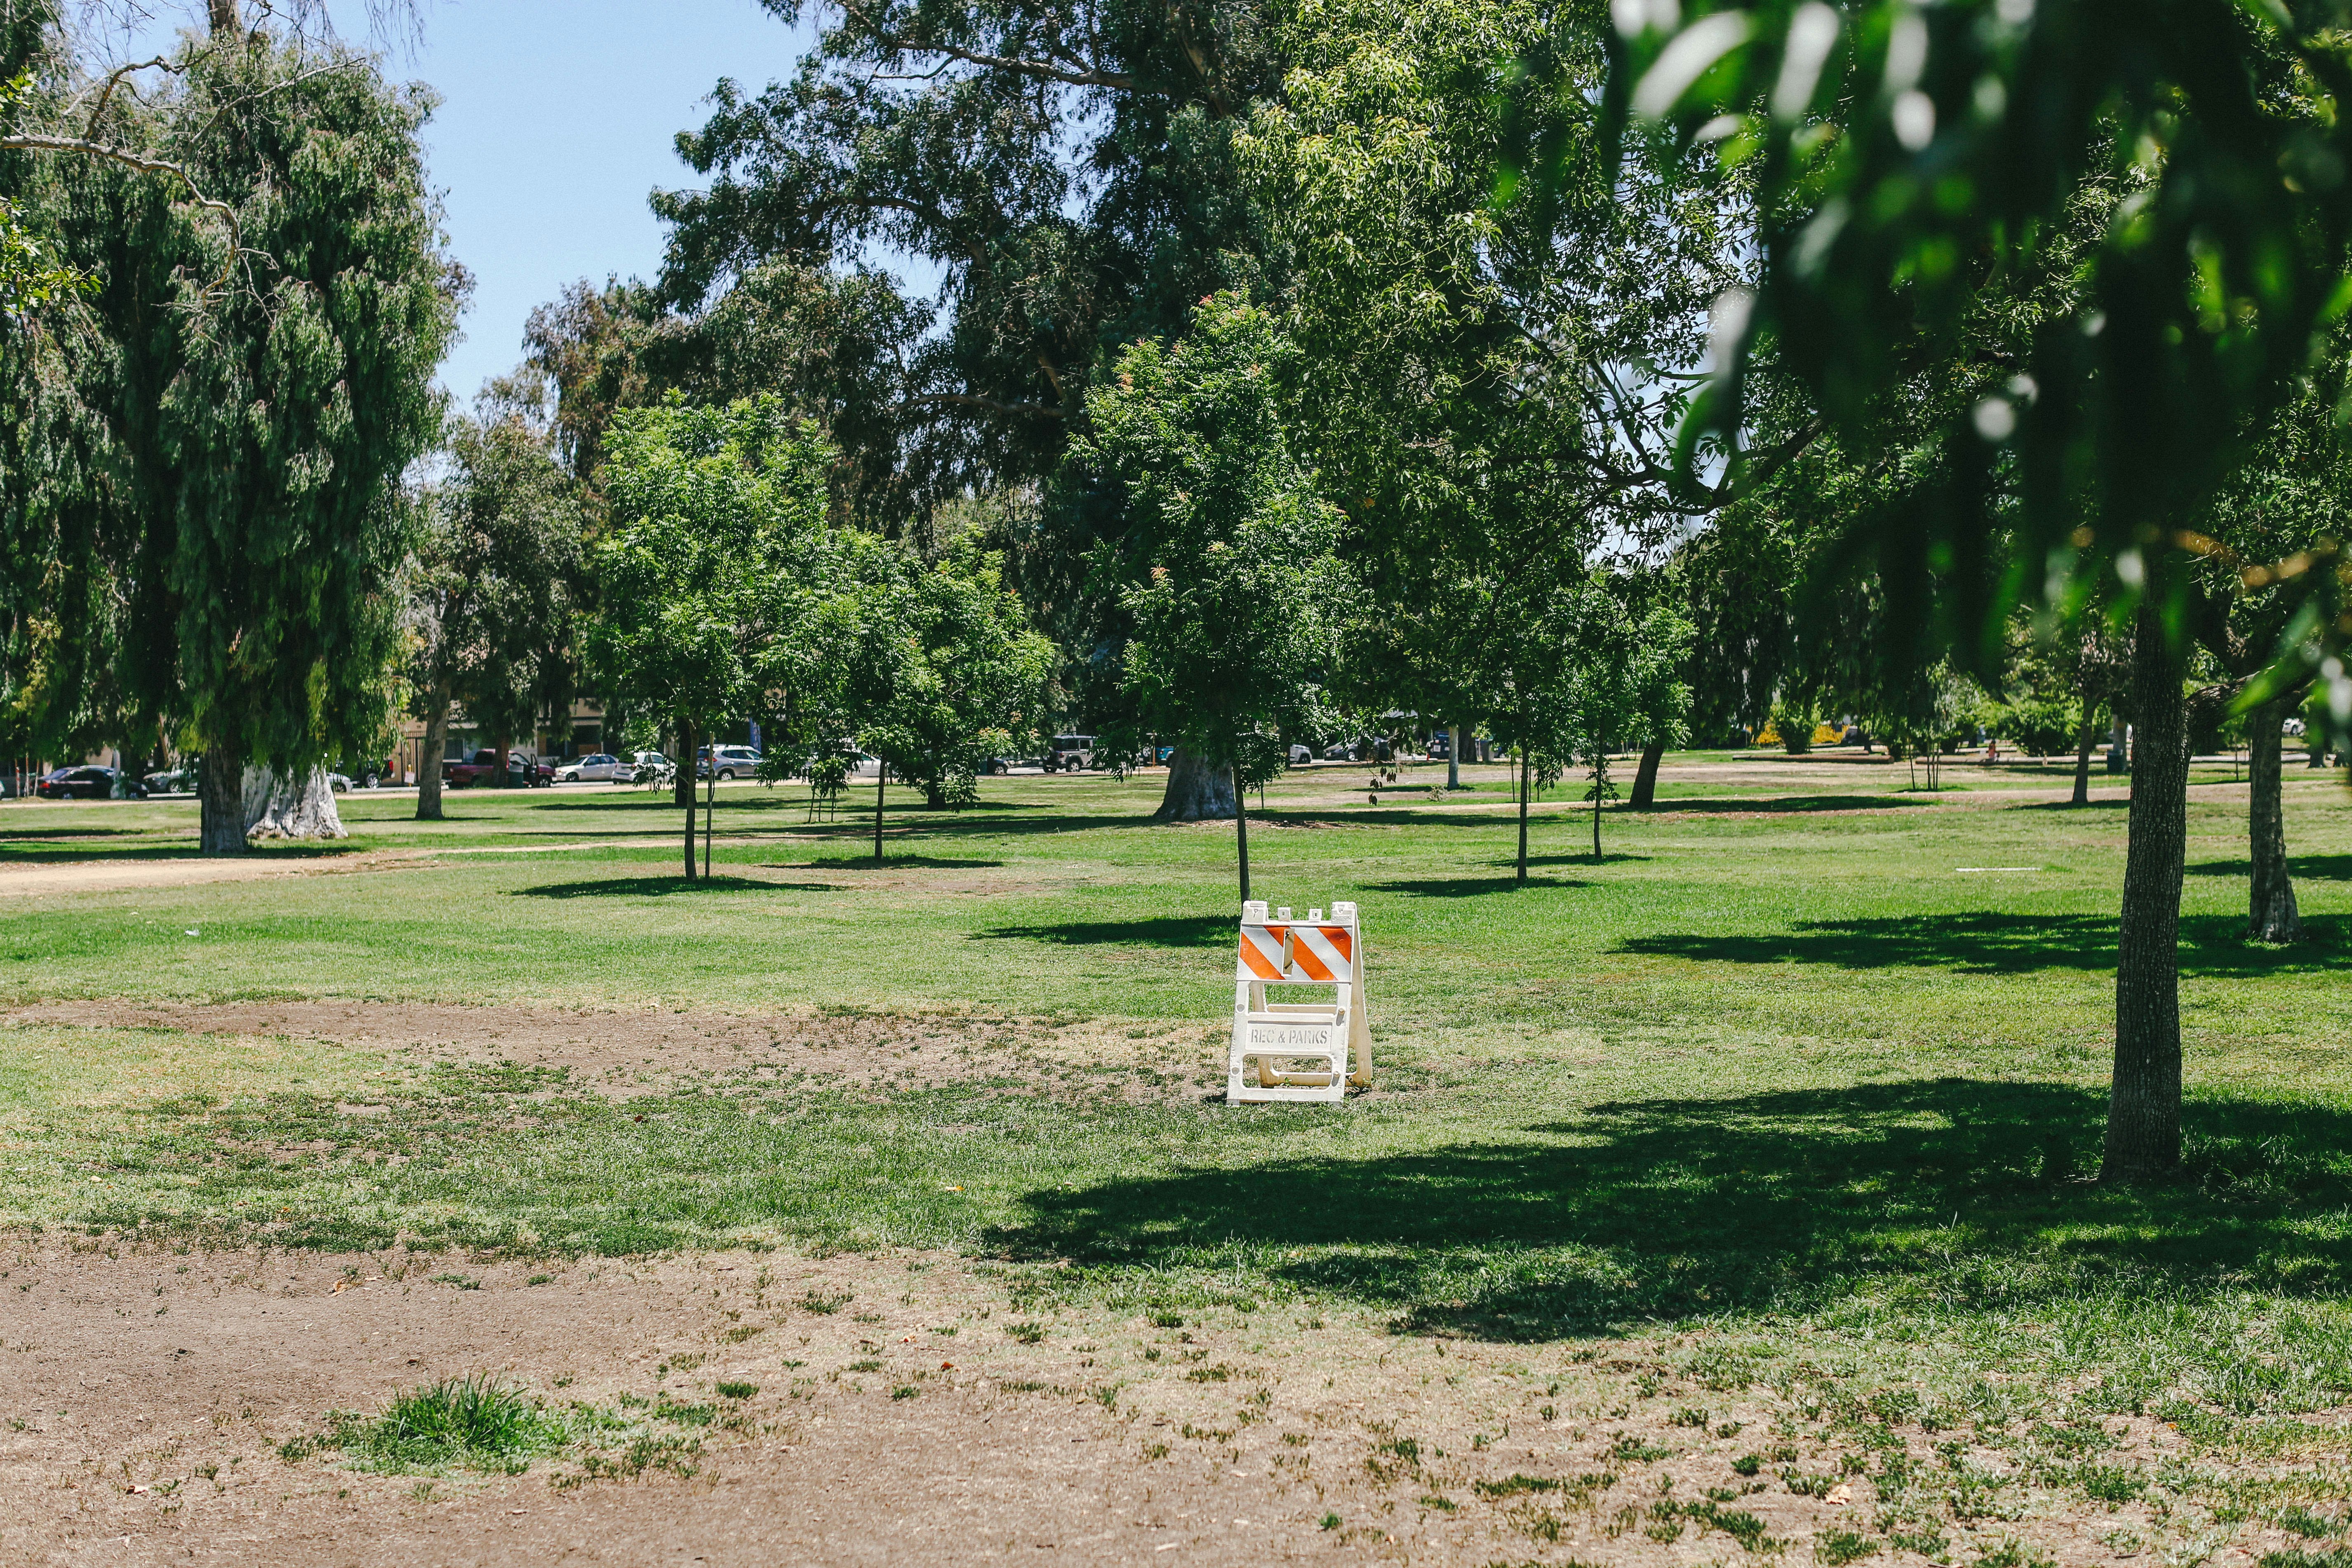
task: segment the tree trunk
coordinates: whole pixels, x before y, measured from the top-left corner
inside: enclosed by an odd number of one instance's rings
[[[1526,750],[1522,746],[1518,760],[1518,831],[1516,880],[1523,884],[1528,879],[1528,837],[1529,788],[1528,761]]]
[[[1602,860],[1601,823],[1602,795],[1605,773],[1596,772],[1594,775],[1591,826],[1592,832],[1592,858],[1597,864]]]
[[[878,865],[884,858],[884,818],[887,765],[878,756],[877,760],[877,775],[875,814],[874,857]]]
[[[682,796],[685,808],[684,876],[690,882],[697,879],[697,868],[695,849],[697,798],[694,791],[693,763],[694,730],[690,721],[681,717],[677,721],[680,755],[686,760],[677,763],[674,784],[674,804]]]
[[[2277,700],[2256,709],[2251,719],[2252,731],[2249,748],[2250,806],[2249,817],[2251,882],[2249,938],[2264,942],[2292,942],[2301,939],[2300,917],[2286,854],[2283,813],[2283,724],[2294,704]]]
[[[302,839],[340,839],[347,837],[323,766],[312,766],[301,778],[250,765],[244,770],[241,787],[245,830],[248,837]]]
[[[2095,713],[2086,710],[2080,730],[2072,795],[2070,805],[2084,806],[2089,803],[2090,758],[2095,746],[2097,731]]]
[[[1154,817],[1166,822],[1220,820],[1235,816],[1240,806],[1230,769],[1213,766],[1199,754],[1179,745],[1171,757],[1162,803]]]
[[[207,744],[198,780],[200,808],[200,853],[208,856],[236,856],[247,853],[246,821],[244,811],[244,768],[241,757],[222,744]]]
[[[707,880],[711,873],[711,851],[715,813],[715,791],[717,773],[715,754],[706,786],[703,814],[703,876]]]
[[[1228,770],[1228,779],[1232,785],[1234,798],[1239,881],[1242,900],[1245,903],[1252,898],[1246,822],[1245,802],[1236,772]]]
[[[1451,727],[1449,733],[1447,779],[1446,788],[1450,791],[1460,789],[1460,767],[1465,727],[1457,722]]]
[[[428,712],[418,768],[418,796],[415,816],[416,820],[443,820],[442,795],[443,770],[446,746],[449,698],[446,692],[437,694]]]
[[[238,0],[208,0],[208,15],[211,33],[215,37],[237,35],[242,31]]]
[[[512,781],[508,763],[510,747],[510,739],[501,738],[495,746],[495,787],[503,788],[508,786]]]
[[[2125,1184],[2169,1176],[2179,1163],[2182,1062],[2178,986],[2178,927],[2184,873],[2188,748],[2180,664],[2153,608],[2139,612],[2132,665],[2133,738],[2127,852],[2119,928],[2115,1063],[2101,1181]]]
[[[1656,783],[1665,746],[1663,742],[1653,742],[1644,747],[1641,756],[1630,801],[1633,809],[1645,809],[1654,805]]]

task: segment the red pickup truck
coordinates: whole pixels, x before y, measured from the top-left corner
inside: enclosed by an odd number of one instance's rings
[[[445,787],[456,788],[493,784],[499,775],[497,750],[485,747],[473,752],[470,759],[444,760],[443,772]],[[510,750],[507,758],[507,784],[509,787],[550,787],[554,782],[553,768],[525,753]]]

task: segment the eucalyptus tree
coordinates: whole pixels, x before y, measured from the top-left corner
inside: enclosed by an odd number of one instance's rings
[[[933,317],[929,308],[905,299],[889,278],[862,266],[837,269],[780,260],[754,268],[698,311],[672,310],[649,287],[614,280],[598,289],[583,281],[533,311],[526,326],[526,371],[554,393],[553,424],[559,455],[593,500],[599,495],[604,437],[616,409],[658,404],[673,393],[712,405],[760,395],[779,396],[794,415],[816,422],[835,454],[826,477],[833,517],[891,534],[919,531],[927,512],[952,485],[925,468],[908,436],[920,410],[908,398],[912,358]]]
[[[574,667],[574,623],[584,568],[578,491],[555,462],[548,436],[516,415],[453,423],[446,475],[422,498],[422,519],[405,571],[411,650],[409,681],[425,731],[418,768],[417,819],[442,817],[442,765],[452,705],[462,704],[468,719],[497,745],[502,779],[507,742],[541,712],[568,710]]]
[[[708,187],[657,195],[656,211],[674,225],[661,286],[667,298],[689,310],[765,262],[844,265],[881,243],[938,266],[947,319],[922,351],[917,395],[928,414],[921,438],[942,448],[937,461],[1007,482],[1045,477],[1057,462],[1104,345],[1176,328],[1196,299],[1257,273],[1255,213],[1235,187],[1233,137],[1253,100],[1278,92],[1282,70],[1259,7],[1246,0],[1161,3],[905,0],[804,6],[800,0],[762,0],[787,22],[813,10],[830,23],[792,79],[756,91],[722,80],[709,121],[679,145]]]
[[[1103,491],[1124,527],[1095,553],[1095,573],[1131,621],[1118,674],[1138,730],[1168,739],[1232,784],[1241,896],[1250,896],[1244,789],[1279,772],[1286,755],[1283,734],[1314,731],[1350,581],[1338,556],[1341,521],[1295,445],[1291,384],[1301,358],[1266,311],[1223,293],[1202,304],[1188,332],[1170,346],[1147,338],[1119,355],[1112,379],[1087,398],[1088,431],[1074,449],[1072,484]],[[1113,739],[1114,749],[1134,750],[1140,734]]]
[[[2352,58],[2352,8],[2336,0],[2265,8],[2217,0],[1967,0],[1925,8],[1902,0],[1701,0],[1690,7],[1622,0],[1610,110],[1661,119],[1756,172],[1764,265],[1758,289],[1725,311],[1717,374],[1693,411],[1692,437],[1738,446],[1750,346],[1767,342],[1833,422],[1860,436],[1891,388],[1933,377],[1953,390],[1946,413],[1911,433],[1939,458],[1911,505],[1871,517],[1866,529],[1884,550],[1956,563],[1961,657],[1984,667],[2009,605],[2034,594],[2073,610],[2105,578],[2133,623],[2131,703],[2138,735],[2118,952],[2116,1060],[2102,1177],[2119,1182],[2169,1176],[2179,1166],[2181,1056],[2177,956],[2188,759],[2182,675],[2202,526],[2216,492],[2286,399],[2341,301],[2352,222],[2352,119],[2338,101]],[[2311,610],[2311,634],[2273,656],[2271,683],[2317,672],[2343,693],[2335,710],[2352,721],[2352,679],[2342,672],[2347,573],[2340,547],[2305,561],[2260,563]],[[2062,297],[2023,333],[2022,352],[2001,364],[1971,353],[1970,321],[2009,277],[2045,268],[2067,247]],[[2088,192],[2103,215],[2085,237],[2077,220]]]
[[[325,791],[321,762],[373,744],[384,723],[395,626],[389,584],[404,542],[397,480],[437,435],[441,408],[430,377],[454,326],[460,276],[446,258],[417,142],[431,100],[388,88],[367,59],[244,24],[233,0],[217,0],[209,34],[180,40],[167,81],[142,97],[120,91],[74,102],[78,137],[124,155],[44,158],[16,165],[6,195],[53,237],[58,262],[99,282],[46,310],[12,370],[39,379],[40,396],[9,399],[13,418],[47,421],[47,441],[70,440],[73,461],[14,470],[11,505],[53,518],[104,516],[103,564],[124,606],[110,661],[127,712],[168,725],[186,748],[203,752],[202,844],[209,854],[244,850],[249,766]]]

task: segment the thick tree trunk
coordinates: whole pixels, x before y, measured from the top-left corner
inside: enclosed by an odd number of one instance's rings
[[[2249,820],[2251,881],[2249,937],[2267,942],[2293,942],[2302,937],[2299,910],[2287,860],[2283,816],[2283,724],[2293,705],[2283,701],[2260,706],[2252,714],[2249,753],[2250,805]]]
[[[2097,731],[2095,714],[2086,710],[2080,730],[2070,805],[2082,807],[2089,803],[2090,756],[2095,747]]]
[[[208,0],[208,15],[211,33],[215,36],[235,36],[242,32],[238,0]]]
[[[1654,742],[1644,747],[1639,763],[1630,802],[1633,809],[1645,809],[1654,805],[1657,778],[1665,747],[1663,742]]]
[[[2115,1065],[2101,1181],[2122,1184],[2168,1177],[2179,1163],[2182,1063],[2178,984],[2179,911],[2184,875],[2188,748],[2180,664],[2154,610],[2140,611],[2132,667],[2133,742],[2127,849],[2119,930]]]
[[[1251,899],[1251,881],[1246,822],[1245,802],[1237,773],[1229,770],[1228,775],[1234,795],[1239,886],[1242,901],[1245,903]]]
[[[244,811],[244,767],[240,755],[217,743],[206,746],[198,783],[200,807],[200,850],[205,856],[236,856],[247,853],[246,821]]]
[[[495,746],[495,787],[506,787],[513,782],[508,764],[509,753],[509,740],[501,738]]]
[[[433,706],[428,710],[418,769],[418,797],[415,817],[418,820],[443,820],[443,770],[446,748],[449,698],[446,693],[437,695]]]
[[[302,839],[340,839],[347,837],[323,766],[314,766],[299,777],[248,765],[242,776],[242,801],[245,829],[248,837]]]
[[[1171,755],[1162,802],[1154,817],[1166,822],[1221,820],[1236,816],[1239,805],[1230,769],[1213,765],[1195,752],[1179,745]]]
[[[680,755],[684,760],[677,763],[674,790],[674,804],[681,798],[685,808],[684,875],[688,881],[695,880],[697,873],[695,847],[697,798],[694,788],[693,763],[694,731],[691,723],[682,718],[677,722]]]

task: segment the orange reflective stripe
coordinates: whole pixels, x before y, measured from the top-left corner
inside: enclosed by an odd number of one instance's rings
[[[1281,979],[1278,948],[1269,951],[1267,945],[1260,940],[1263,928],[1243,928],[1239,944],[1240,968],[1251,976],[1265,980]]]
[[[1293,954],[1294,967],[1311,980],[1328,982],[1335,978],[1330,969],[1327,967],[1310,945],[1301,942],[1294,948]]]
[[[1339,926],[1324,926],[1318,929],[1333,945],[1341,961],[1353,966],[1352,936],[1347,928]]]

